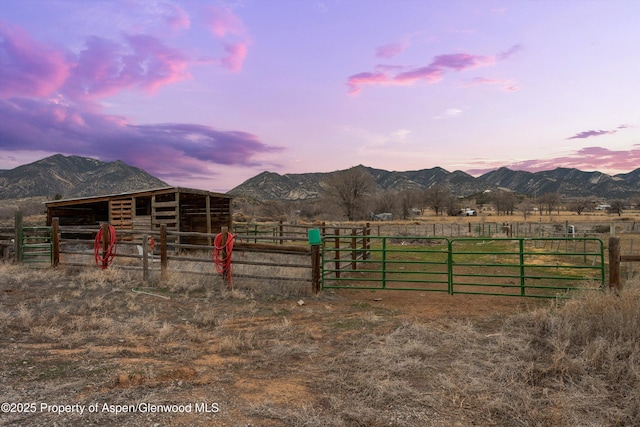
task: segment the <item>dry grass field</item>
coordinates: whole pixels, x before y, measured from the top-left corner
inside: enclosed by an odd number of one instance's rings
[[[598,293],[564,302],[412,292],[356,291],[326,292],[316,295],[270,290],[236,283],[236,288],[228,292],[216,277],[176,275],[147,288],[135,277],[119,269],[35,269],[0,263],[0,356],[4,362],[0,371],[0,425],[41,426],[62,425],[225,426],[640,426],[640,285],[630,281],[620,296]]]

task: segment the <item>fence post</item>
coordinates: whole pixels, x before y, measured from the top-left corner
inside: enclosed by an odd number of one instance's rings
[[[101,255],[103,259],[102,269],[106,269],[108,267],[107,258],[107,254],[109,246],[110,234],[109,223],[101,223],[100,228],[102,233],[101,250]]]
[[[609,238],[609,284],[610,290],[614,290],[617,292],[621,290],[620,271],[620,238],[613,236]]]
[[[60,247],[59,224],[59,218],[55,217],[56,218],[52,218],[52,263],[53,267],[57,267],[59,265],[60,255]]]
[[[16,263],[22,263],[22,239],[23,217],[22,212],[18,210],[15,214],[15,227],[14,250],[14,255]]]
[[[317,294],[320,290],[321,274],[320,245],[311,245],[311,253],[312,275],[312,291]]]
[[[279,244],[284,244],[284,240],[282,238],[284,234],[284,227],[283,222],[281,219],[279,222],[279,235],[280,239],[279,240]]]

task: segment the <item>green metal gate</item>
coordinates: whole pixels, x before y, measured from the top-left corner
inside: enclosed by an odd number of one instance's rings
[[[603,289],[605,280],[604,245],[599,238],[440,238],[416,236],[368,236],[369,241],[366,248],[356,247],[346,237],[343,243],[334,243],[339,236],[325,236],[322,248],[322,288],[405,290],[412,290],[454,293],[551,298],[566,297],[571,291]]]
[[[596,238],[509,238],[486,239],[467,238],[467,239],[450,239],[450,279],[451,293],[502,295],[511,296],[552,297],[565,296],[571,291],[603,288],[605,282],[604,247],[602,241]]]
[[[20,258],[23,263],[36,264],[42,264],[47,263],[51,266],[53,259],[53,233],[51,227],[23,227],[21,234],[21,249]]]

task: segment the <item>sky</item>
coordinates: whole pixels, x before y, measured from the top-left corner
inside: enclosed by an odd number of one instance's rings
[[[501,167],[532,172],[565,167],[615,174],[640,169],[640,0],[227,0],[0,0],[0,169],[10,169],[59,153],[109,161],[122,160],[176,186],[224,192],[265,171],[280,173],[330,172],[360,165],[392,171],[407,171],[441,167],[449,171],[461,170],[476,176]]]

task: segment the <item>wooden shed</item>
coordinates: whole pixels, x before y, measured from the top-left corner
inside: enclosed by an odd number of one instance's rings
[[[53,217],[58,217],[60,226],[96,226],[107,221],[117,230],[130,230],[143,232],[159,230],[161,224],[165,224],[168,231],[218,233],[223,225],[231,228],[232,215],[231,210],[232,196],[200,190],[176,187],[168,187],[144,191],[51,201],[46,203],[47,211],[47,225],[51,225]],[[201,243],[194,238],[186,236],[179,240],[184,243]]]

